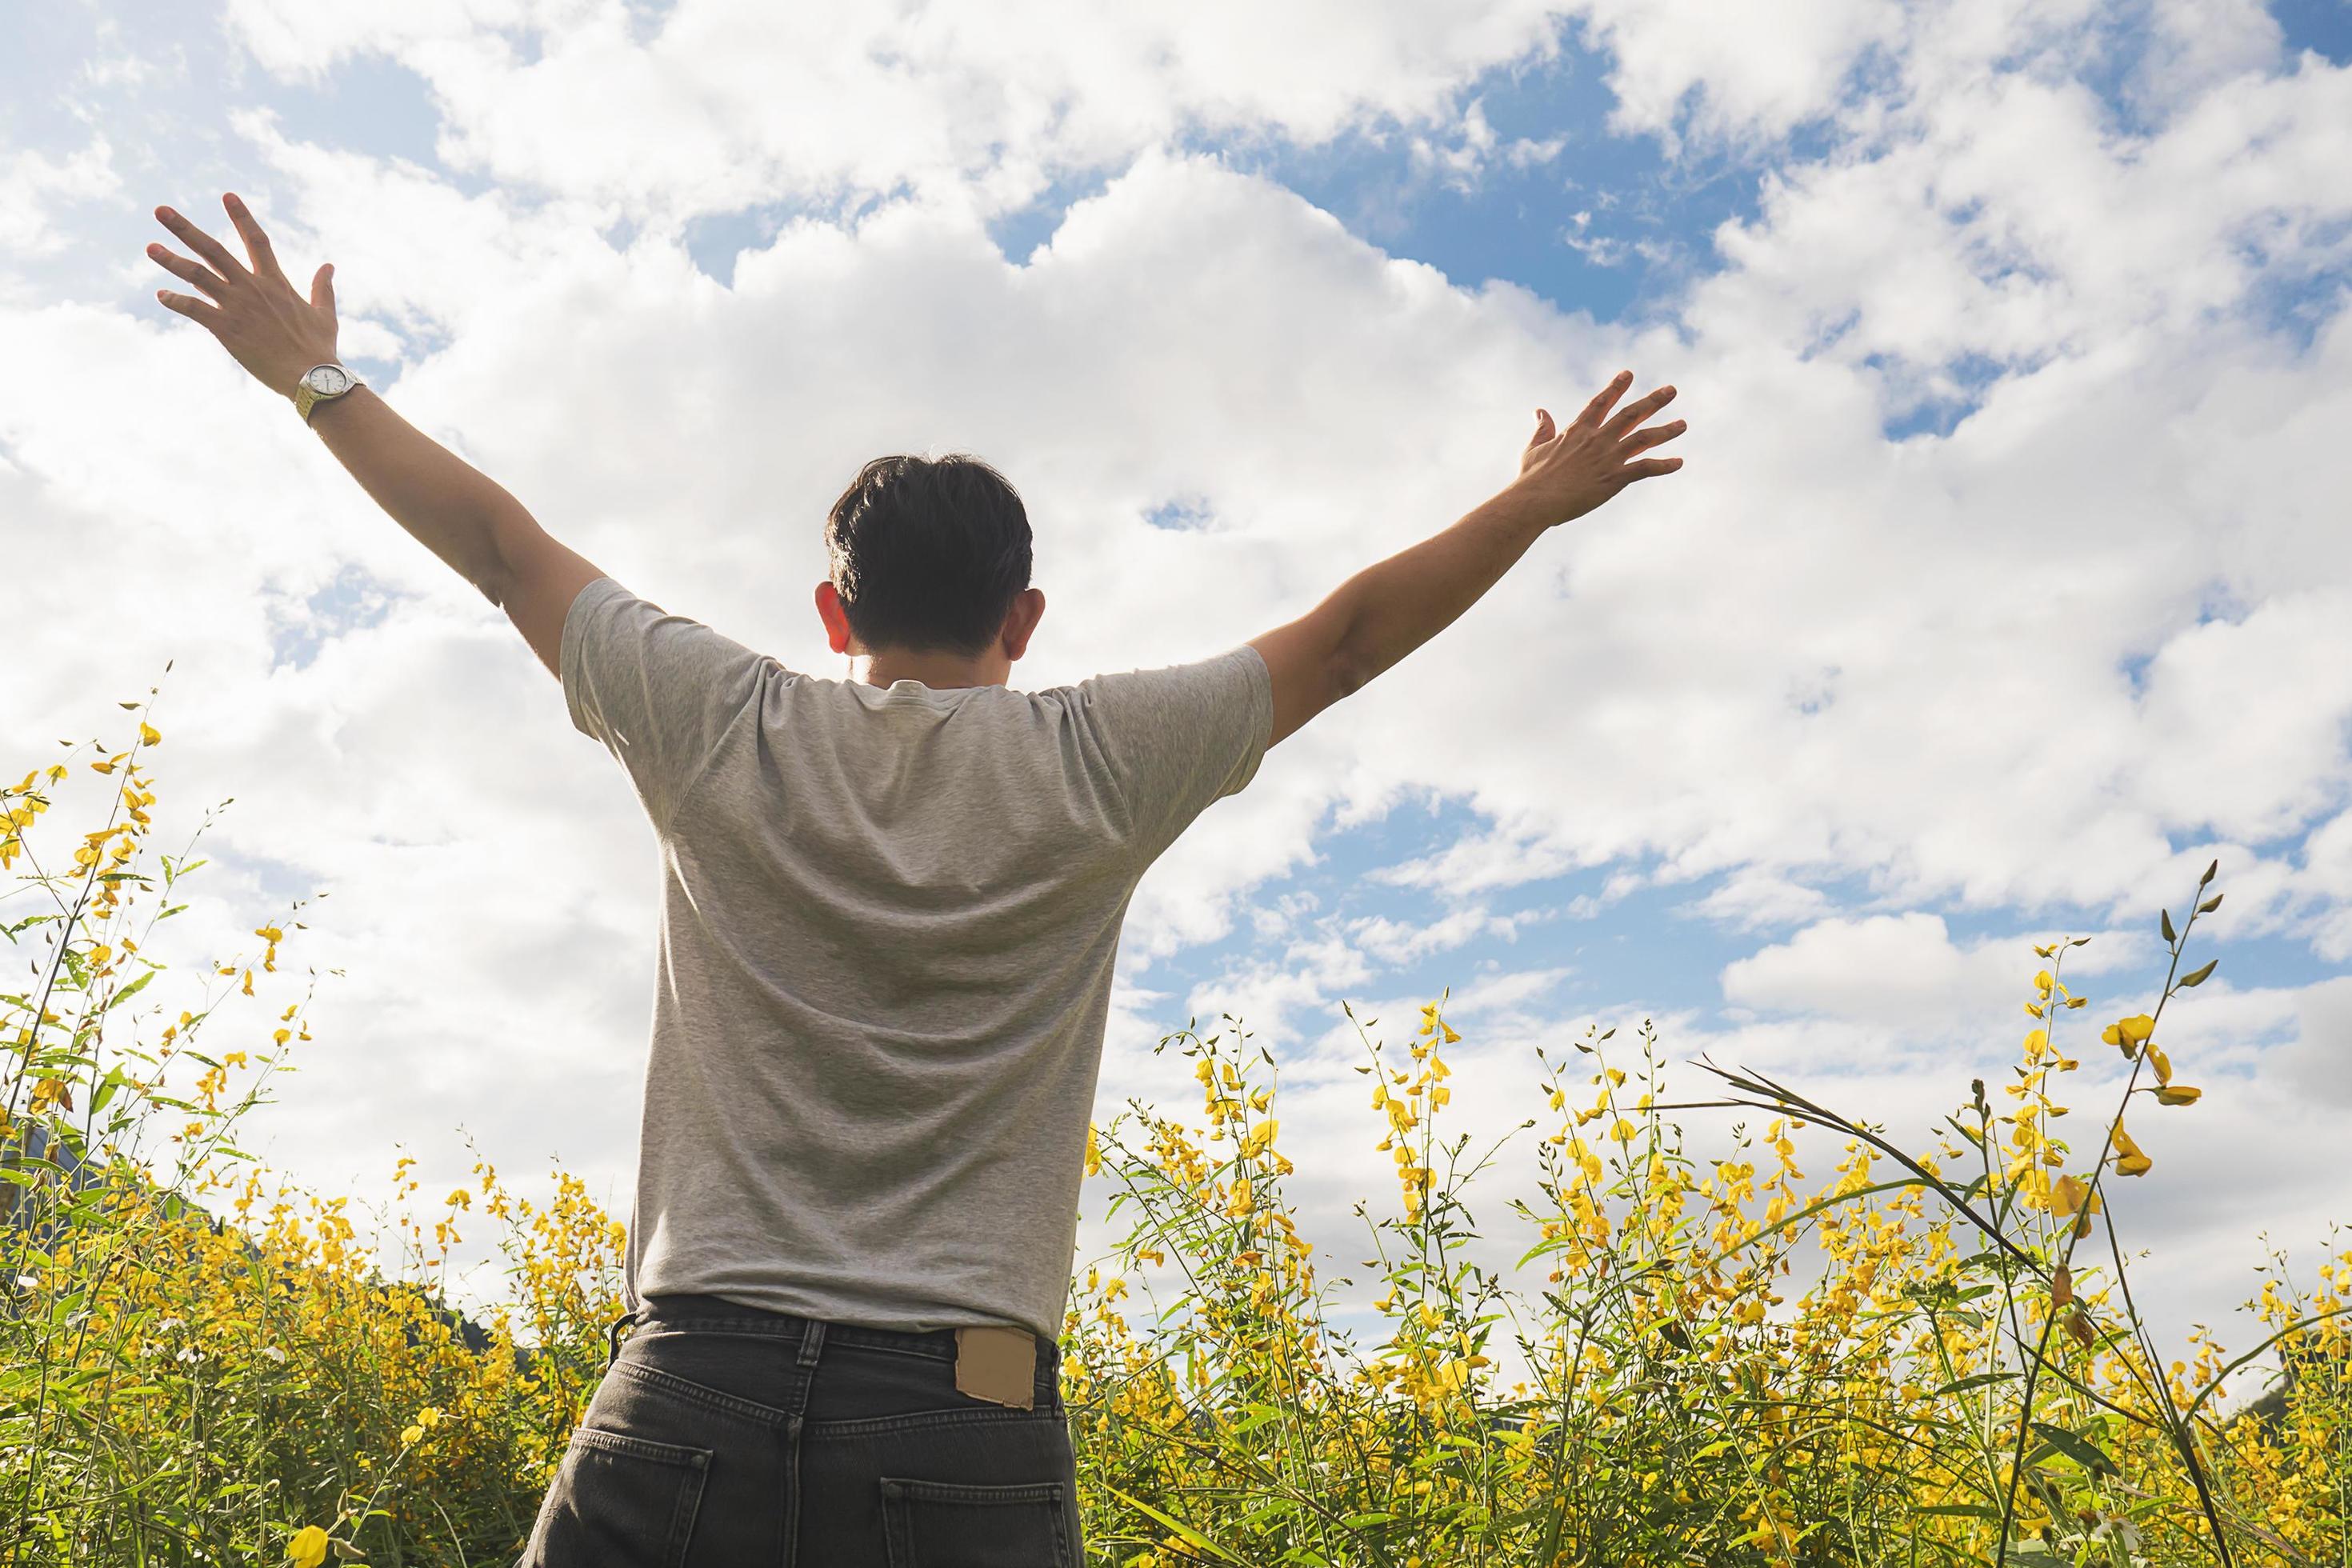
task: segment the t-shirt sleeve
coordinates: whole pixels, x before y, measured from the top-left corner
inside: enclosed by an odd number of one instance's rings
[[[1077,707],[1129,813],[1137,848],[1148,859],[1164,850],[1209,804],[1243,789],[1253,778],[1270,742],[1273,719],[1272,680],[1263,658],[1254,647],[1244,645],[1213,658],[1172,667],[1098,676],[1079,683]]]
[[[584,586],[569,607],[562,632],[559,658],[562,685],[574,727],[604,744],[622,763],[658,831],[665,831],[730,724],[758,700],[766,673],[782,667],[695,620],[667,613],[606,576]]]

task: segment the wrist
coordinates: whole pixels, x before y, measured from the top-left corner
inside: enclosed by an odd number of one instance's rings
[[[1514,481],[1492,497],[1481,510],[1507,526],[1535,536],[1567,520],[1555,502],[1550,504],[1517,481]]]

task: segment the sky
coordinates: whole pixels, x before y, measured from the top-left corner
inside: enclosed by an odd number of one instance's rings
[[[1535,1049],[1653,1019],[1667,1059],[1757,1067],[1927,1147],[1937,1117],[2016,1058],[2035,945],[2072,934],[2085,1108],[2118,1068],[2095,1029],[2154,1002],[2159,906],[2181,911],[2209,861],[2228,900],[2198,931],[2219,973],[2167,1015],[2165,1040],[2200,1105],[2131,1115],[2155,1170],[2110,1199],[2166,1333],[2227,1320],[2273,1245],[2312,1265],[2349,1205],[2336,1142],[2352,1097],[2352,9],[2337,0],[1815,0],[1769,8],[1612,0],[1138,6],[463,0],[359,8],[235,0],[16,8],[0,68],[0,508],[12,616],[0,773],[121,727],[115,704],[157,683],[165,839],[224,799],[178,952],[215,956],[306,898],[289,962],[319,974],[312,1047],[257,1128],[271,1160],[324,1189],[379,1195],[403,1151],[435,1189],[487,1155],[517,1174],[563,1163],[625,1212],[650,1007],[657,862],[627,784],[496,610],[378,513],[279,401],[153,298],[152,207],[169,202],[225,234],[219,194],[244,194],[297,275],[334,261],[345,358],[399,409],[509,488],[548,528],[638,592],[818,674],[841,675],[810,605],[824,507],[868,455],[974,450],[1023,489],[1050,610],[1016,686],[1212,656],[1304,611],[1350,573],[1441,528],[1508,480],[1538,405],[1569,415],[1619,369],[1677,388],[1685,467],[1549,535],[1459,625],[1277,749],[1148,874],[1123,940],[1101,1100],[1192,1107],[1191,1077],[1152,1047],[1171,1030],[1236,1016],[1281,1062],[1286,1149],[1332,1268],[1360,1256],[1356,1202],[1393,1200],[1344,1004],[1392,1041],[1446,991],[1463,1125],[1507,1131],[1532,1102]]]

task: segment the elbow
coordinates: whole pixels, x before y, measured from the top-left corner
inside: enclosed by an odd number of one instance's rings
[[[1333,650],[1327,661],[1325,674],[1326,706],[1352,695],[1368,684],[1377,671],[1352,649],[1344,644]]]
[[[504,611],[509,607],[513,590],[514,575],[499,563],[467,574],[467,578],[492,605]]]

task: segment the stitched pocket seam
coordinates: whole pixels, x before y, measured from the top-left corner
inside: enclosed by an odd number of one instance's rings
[[[667,1444],[595,1427],[583,1426],[574,1429],[571,1440],[582,1446],[668,1465],[706,1471],[709,1462],[709,1450]]]
[[[1043,1410],[1024,1412],[1005,1408],[934,1410],[888,1416],[807,1421],[804,1429],[809,1437],[856,1437],[973,1425],[1049,1423],[1061,1426],[1065,1418],[1060,1413]]]
[[[656,1391],[773,1429],[785,1426],[792,1419],[789,1413],[736,1396],[677,1375],[625,1359],[615,1363],[612,1371]]]

